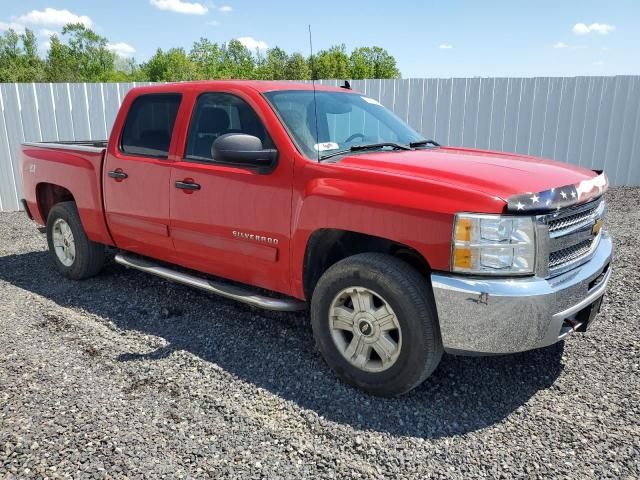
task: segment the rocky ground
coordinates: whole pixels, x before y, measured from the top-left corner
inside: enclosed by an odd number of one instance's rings
[[[43,237],[22,213],[0,214],[0,478],[424,478],[507,477],[638,478],[640,474],[640,207],[640,188],[621,188],[610,192],[608,224],[617,248],[611,284],[598,321],[589,332],[544,350],[503,357],[468,358],[445,356],[438,371],[418,389],[398,399],[373,398],[340,383],[315,351],[308,319],[303,315],[265,313],[111,264],[99,277],[82,282],[65,281],[52,269]]]

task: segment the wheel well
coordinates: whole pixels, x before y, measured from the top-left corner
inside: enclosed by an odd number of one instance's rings
[[[331,229],[321,229],[312,234],[307,245],[304,261],[303,284],[306,298],[310,298],[320,277],[332,265],[345,258],[356,254],[372,252],[389,254],[398,258],[415,268],[420,273],[426,277],[430,270],[429,264],[423,256],[414,249],[403,244],[379,237],[350,231]]]
[[[49,183],[39,183],[36,188],[36,195],[37,203],[42,219],[46,222],[49,212],[54,205],[61,202],[70,201],[76,201],[69,190],[61,186]]]

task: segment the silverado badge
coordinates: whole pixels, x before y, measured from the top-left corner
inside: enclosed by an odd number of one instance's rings
[[[278,245],[279,242],[278,239],[264,236],[255,234],[251,234],[244,232],[234,230],[232,233],[233,237],[236,238],[244,239],[272,245]]]

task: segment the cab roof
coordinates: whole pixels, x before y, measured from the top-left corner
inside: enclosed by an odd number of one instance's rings
[[[220,88],[251,89],[262,93],[266,92],[282,90],[313,90],[313,85],[309,83],[286,81],[233,80],[208,80],[206,81],[196,81],[156,84],[142,86],[136,87],[136,90],[142,90],[147,93],[158,92],[202,91],[213,87]],[[315,84],[316,91],[333,91],[348,92],[352,91],[339,87],[316,84]]]

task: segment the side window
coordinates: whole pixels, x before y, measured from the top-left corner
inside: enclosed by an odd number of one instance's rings
[[[273,148],[273,143],[256,113],[245,101],[234,95],[222,93],[205,93],[198,98],[191,120],[188,135],[185,157],[189,159],[202,160],[214,160],[212,153],[212,147],[215,140],[222,135],[229,133],[244,133],[258,137],[262,142],[264,149]]]
[[[124,153],[165,158],[167,157],[175,121],[181,98],[180,94],[150,94],[141,96],[135,99],[130,108],[125,122],[121,137],[120,148]]]

